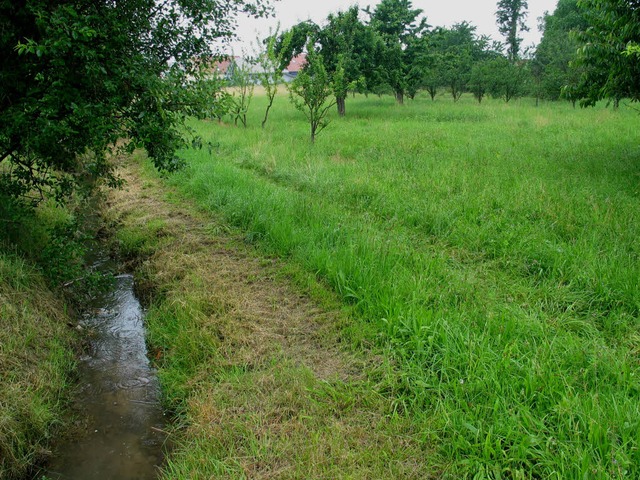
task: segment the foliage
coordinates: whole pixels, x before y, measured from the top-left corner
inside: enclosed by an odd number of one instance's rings
[[[258,75],[258,79],[268,99],[268,103],[266,108],[264,117],[261,123],[261,127],[264,128],[267,122],[270,111],[278,91],[278,87],[282,80],[282,69],[280,68],[282,61],[278,56],[276,52],[276,48],[279,26],[275,32],[271,32],[266,39],[262,42],[264,46],[261,52],[257,54]]]
[[[35,201],[50,195],[61,201],[73,191],[91,180],[101,179],[109,185],[118,184],[106,154],[122,138],[130,139],[129,147],[144,146],[159,169],[174,170],[182,163],[175,155],[176,149],[185,145],[183,122],[187,116],[201,116],[209,109],[208,100],[200,95],[204,64],[193,59],[208,57],[212,41],[232,36],[236,14],[262,15],[268,10],[263,0],[178,0],[170,2],[147,0],[98,1],[66,0],[57,2],[0,0],[0,51],[3,61],[0,70],[0,154],[1,173],[0,192],[14,196],[30,196],[36,191]]]
[[[247,113],[252,100],[255,87],[254,68],[258,61],[244,54],[241,59],[233,59],[232,63],[230,67],[231,71],[230,84],[233,88],[233,92],[231,95],[231,114],[236,127],[239,120],[246,129],[247,125]]]
[[[532,72],[535,79],[539,84],[538,96],[552,100],[558,100],[561,96],[563,89],[567,92],[577,85],[582,70],[575,65],[576,53],[580,44],[572,32],[584,30],[587,26],[582,13],[579,9],[577,0],[560,0],[553,14],[546,13],[542,19],[543,36],[532,60]]]
[[[310,133],[311,143],[315,142],[316,137],[328,124],[326,117],[329,109],[335,105],[335,100],[330,100],[334,87],[325,67],[322,55],[314,51],[314,46],[310,43],[307,47],[307,58],[308,62],[289,86],[290,100],[296,109],[304,113],[310,125]]]
[[[417,53],[424,51],[423,38],[429,28],[425,18],[418,20],[422,13],[422,9],[414,9],[410,0],[382,0],[371,13],[370,9],[364,9],[370,16],[369,26],[380,36],[377,52],[378,81],[387,85],[392,89],[398,103],[402,104],[406,91],[417,89],[410,82],[414,79],[422,77],[417,71],[422,70],[425,57]]]
[[[509,59],[513,62],[519,58],[520,46],[523,38],[519,37],[519,32],[524,31],[528,31],[529,29],[525,22],[527,14],[528,4],[527,0],[499,0],[497,5],[496,18],[500,33],[505,37],[508,47],[507,51]]]
[[[616,100],[623,98],[640,99],[640,55],[635,54],[640,43],[640,5],[637,1],[617,0],[581,0],[577,3],[583,11],[588,27],[577,35],[583,46],[579,49],[576,63],[584,69],[580,82],[574,94],[582,98],[585,105],[592,105],[600,99],[609,98]]]
[[[502,98],[507,104],[510,100],[522,96],[526,91],[528,72],[526,67],[526,63],[513,63],[504,57],[498,57],[489,61],[487,65],[490,78],[489,93],[495,98]]]
[[[345,11],[329,15],[325,26],[318,31],[317,38],[325,67],[329,75],[333,78],[334,92],[339,115],[344,116],[346,112],[345,103],[348,92],[355,90],[364,91],[367,83],[367,77],[371,77],[370,73],[373,62],[375,47],[375,39],[372,31],[359,20],[359,7],[354,6]]]
[[[309,19],[294,25],[291,29],[280,34],[275,43],[274,50],[280,61],[280,68],[283,69],[287,66],[292,58],[304,52],[307,46],[311,42],[315,47],[319,35],[320,27]]]

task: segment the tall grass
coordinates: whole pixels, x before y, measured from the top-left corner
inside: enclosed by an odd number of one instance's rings
[[[0,251],[0,379],[0,479],[25,478],[26,473],[47,455],[47,449],[60,429],[70,387],[69,376],[74,364],[71,349],[71,331],[66,325],[67,320],[62,304],[46,286],[42,277],[32,265],[15,255]]]
[[[639,239],[640,122],[635,112],[625,109],[574,110],[568,105],[488,102],[478,107],[469,98],[455,104],[443,98],[434,103],[421,98],[401,108],[388,98],[350,99],[345,120],[336,118],[311,147],[304,122],[281,97],[265,130],[259,129],[260,101],[258,97],[247,130],[209,122],[193,124],[210,148],[186,152],[190,167],[169,181],[204,208],[220,214],[246,232],[246,240],[292,261],[318,276],[356,308],[361,321],[399,366],[398,374],[379,378],[379,390],[393,399],[397,410],[423,425],[424,441],[438,448],[434,468],[453,478],[630,478],[640,477],[639,335],[640,288]]]

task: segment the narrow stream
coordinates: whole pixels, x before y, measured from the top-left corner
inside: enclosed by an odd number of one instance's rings
[[[145,341],[144,312],[133,291],[133,278],[129,275],[118,275],[113,290],[97,299],[81,322],[82,327],[88,332],[90,347],[87,355],[80,361],[79,372],[81,385],[75,402],[82,426],[78,435],[57,447],[46,472],[46,479],[111,480],[149,480],[157,478],[165,437],[163,430],[165,422],[159,400],[160,396],[158,380],[148,360]]]

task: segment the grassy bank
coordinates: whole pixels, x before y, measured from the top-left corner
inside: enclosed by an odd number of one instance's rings
[[[72,331],[67,325],[68,320],[63,303],[46,285],[40,272],[21,257],[0,251],[0,376],[1,380],[0,395],[0,479],[22,478],[39,461],[47,456],[49,446],[60,429],[70,386],[69,375],[73,368]]]
[[[23,479],[52,453],[50,449],[59,435],[64,435],[69,423],[69,403],[73,393],[76,355],[79,351],[80,338],[72,327],[77,323],[76,314],[92,291],[105,283],[99,276],[91,274],[84,268],[82,239],[89,227],[78,228],[80,217],[72,212],[72,207],[63,208],[51,202],[44,202],[34,209],[4,197],[0,201],[0,329],[0,479]]]
[[[437,451],[429,460],[432,471],[458,478],[626,478],[640,476],[639,335],[640,288],[638,179],[640,174],[639,117],[630,109],[575,110],[565,104],[551,104],[536,108],[524,101],[508,104],[489,101],[478,107],[470,98],[455,104],[444,98],[434,103],[421,98],[400,108],[387,98],[349,99],[346,119],[335,119],[312,148],[307,141],[307,124],[281,97],[265,130],[259,129],[260,100],[257,96],[247,130],[209,122],[194,124],[208,146],[188,153],[190,167],[169,182],[204,209],[243,230],[245,240],[315,276],[357,312],[349,328],[366,331],[365,337],[390,353],[386,359],[399,367],[392,379],[379,384],[376,390],[418,429],[418,443]]]

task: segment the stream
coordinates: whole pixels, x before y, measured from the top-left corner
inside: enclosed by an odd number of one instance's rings
[[[147,357],[144,324],[144,311],[133,292],[133,276],[121,274],[115,278],[115,284],[111,290],[95,300],[79,323],[87,334],[89,345],[88,353],[79,361],[79,390],[74,402],[79,422],[79,433],[57,445],[44,477],[48,480],[69,479],[96,480],[109,479],[128,480],[150,480],[158,477],[158,468],[163,462],[163,447],[166,437],[163,430],[166,423],[160,403],[160,391],[157,377]]]

